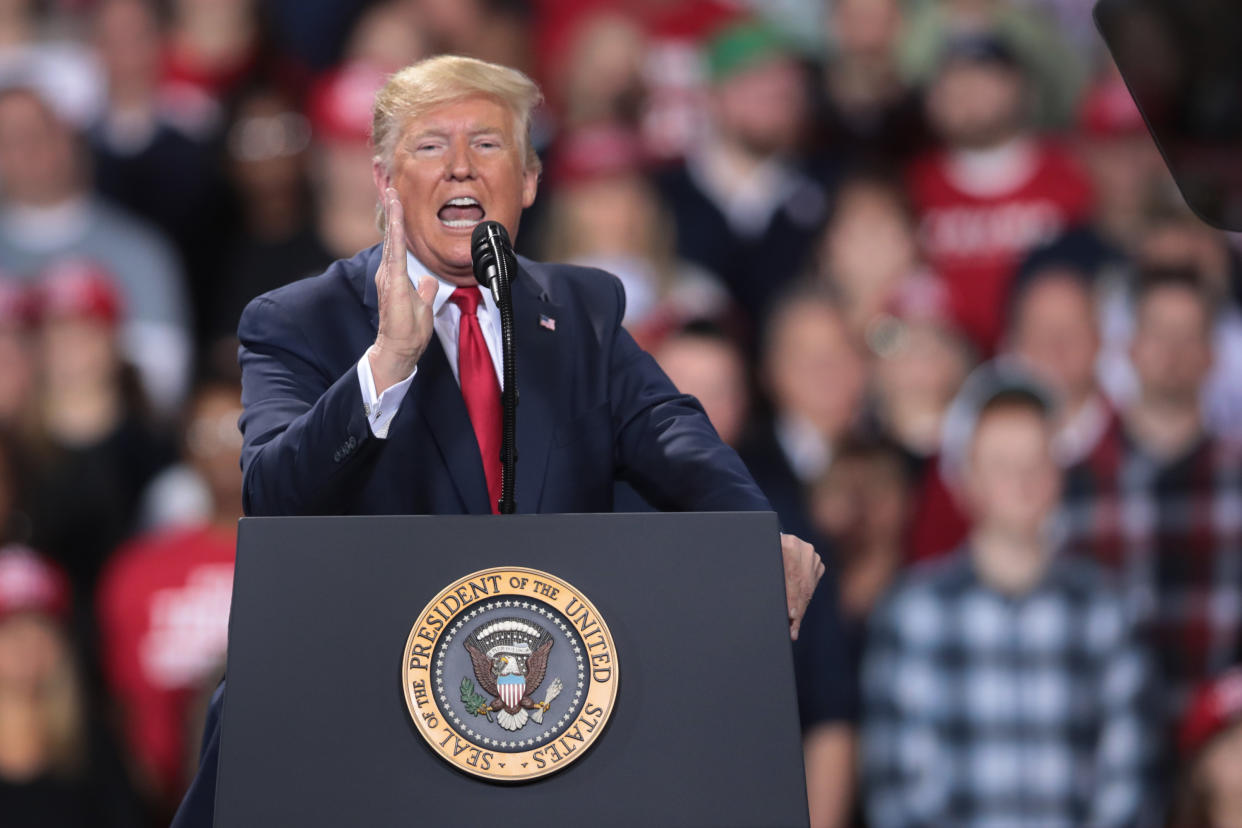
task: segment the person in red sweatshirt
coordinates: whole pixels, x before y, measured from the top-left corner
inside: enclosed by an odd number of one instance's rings
[[[928,116],[944,147],[915,161],[909,171],[909,189],[919,217],[921,243],[928,262],[946,284],[955,318],[985,355],[993,352],[1002,334],[1004,298],[1021,256],[1086,217],[1091,203],[1089,180],[1064,149],[1034,133],[1028,125],[1028,80],[1014,50],[998,36],[978,34],[953,39],[946,44],[939,69],[927,95]]]
[[[236,459],[242,439],[236,423],[241,411],[240,389],[235,381],[219,379],[200,384],[191,405],[184,438],[186,459],[209,493],[212,512],[205,520],[157,528],[121,546],[101,578],[98,607],[105,678],[119,709],[126,745],[136,760],[142,785],[157,811],[172,810],[184,789],[196,747],[188,742],[187,717],[203,686],[215,686],[224,663],[238,519],[241,515],[241,476]]]

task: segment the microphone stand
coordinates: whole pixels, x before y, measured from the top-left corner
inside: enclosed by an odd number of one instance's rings
[[[502,392],[501,495],[498,505],[499,514],[514,514],[516,510],[515,497],[515,473],[517,456],[516,443],[516,409],[518,401],[518,391],[516,385],[515,356],[513,333],[513,312],[511,292],[511,256],[496,236],[490,236],[489,241],[497,268],[498,307],[501,323],[502,362],[503,384]]]

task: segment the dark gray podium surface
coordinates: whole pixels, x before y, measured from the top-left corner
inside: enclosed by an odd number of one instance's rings
[[[804,778],[776,519],[771,513],[700,513],[475,517],[374,517],[264,518],[242,520],[232,608],[216,814],[216,826],[542,826],[784,826],[807,824]],[[582,758],[552,776],[520,784],[499,784],[466,776],[435,755],[413,725],[401,691],[403,650],[417,615],[442,588],[467,574],[493,566],[523,566],[544,570],[572,584],[592,601],[612,631],[620,674],[618,698],[608,728]]]

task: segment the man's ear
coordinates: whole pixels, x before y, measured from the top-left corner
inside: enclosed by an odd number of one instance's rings
[[[373,181],[375,185],[379,201],[383,205],[386,190],[391,184],[391,175],[387,166],[380,159],[375,158],[372,162]]]
[[[528,168],[524,173],[522,196],[522,208],[529,208],[534,202],[537,192],[539,177],[539,171]]]

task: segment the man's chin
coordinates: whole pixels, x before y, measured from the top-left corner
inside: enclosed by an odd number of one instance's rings
[[[444,280],[459,287],[467,287],[479,285],[471,270],[463,274],[459,272],[448,273],[443,276]]]
[[[438,275],[444,280],[460,286],[468,286],[477,284],[473,272],[473,265],[468,243],[459,249],[455,246],[448,255],[437,257],[440,271]]]
[[[435,237],[428,239],[424,236],[424,240],[432,243],[416,244],[409,245],[416,258],[443,280],[460,284],[462,279],[473,283],[473,272],[469,236],[452,236],[436,232]]]

